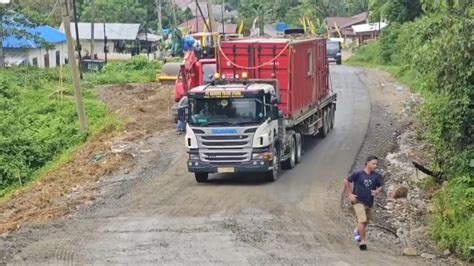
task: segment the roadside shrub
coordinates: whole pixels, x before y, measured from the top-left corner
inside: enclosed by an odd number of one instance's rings
[[[436,214],[433,218],[432,230],[432,234],[437,241],[441,249],[449,249],[454,252],[460,254],[469,261],[473,261],[474,257],[468,246],[473,246],[474,240],[474,182],[471,176],[460,176],[446,186],[442,188],[435,198],[436,207]]]
[[[149,61],[145,56],[136,56],[128,61],[113,61],[106,64],[101,73],[87,73],[86,78],[88,80],[94,84],[100,85],[111,84],[124,84],[128,83],[151,82],[155,80],[157,72],[161,69],[161,64],[156,61]]]

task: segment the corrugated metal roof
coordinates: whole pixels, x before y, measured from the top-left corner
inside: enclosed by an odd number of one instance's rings
[[[59,43],[67,41],[66,40],[65,34],[49,26],[40,26],[35,28],[23,28],[22,30],[26,31],[32,34],[36,34],[43,39],[51,44],[55,44]],[[3,41],[3,48],[39,48],[42,44],[35,42],[35,40],[26,38],[18,38],[14,36],[6,36]],[[9,31],[8,28],[12,29],[12,26],[4,25],[5,31],[8,34]],[[19,29],[16,26],[15,29]]]
[[[368,16],[368,12],[362,12],[362,13],[355,15],[351,17],[328,17],[325,19],[327,24],[329,28],[335,28],[334,24],[338,24],[336,25],[341,29],[352,26],[353,25],[357,23],[365,22],[367,20]]]
[[[357,25],[352,26],[353,31],[356,33],[367,32],[378,31],[388,26],[388,24],[384,22],[380,22],[382,23],[372,23]]]
[[[204,31],[206,27],[203,20],[201,18],[197,18],[198,22],[197,27],[196,29],[196,18],[187,21],[179,25],[178,28],[185,28],[189,29],[191,33],[199,32],[203,32]],[[235,33],[237,29],[238,25],[237,24],[229,23],[225,23],[225,33]],[[216,21],[214,25],[216,29],[213,29],[214,32],[222,32],[222,23],[220,23]]]
[[[137,35],[137,39],[143,41],[153,42],[157,42],[161,40],[162,38],[161,36],[153,34],[150,33],[146,34],[143,32],[142,32]]]
[[[106,35],[108,40],[136,40],[139,30],[141,24],[129,23],[105,23]],[[79,37],[81,40],[86,39],[91,39],[91,23],[78,22]],[[94,39],[99,40],[104,40],[104,23],[95,23],[94,28]],[[76,39],[75,28],[74,23],[71,23],[71,31],[73,39]],[[61,24],[60,29],[64,33],[64,26],[65,25]]]

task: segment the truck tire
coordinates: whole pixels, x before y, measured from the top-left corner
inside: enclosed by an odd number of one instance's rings
[[[336,61],[337,66],[338,65],[341,65],[341,59],[340,59]]]
[[[295,135],[296,145],[296,164],[299,164],[301,161],[303,153],[303,142],[302,135],[300,133],[296,133]]]
[[[290,157],[282,163],[282,167],[285,169],[293,169],[296,164],[296,145],[295,138],[292,138],[290,145]]]
[[[335,118],[335,105],[332,105],[330,109],[330,129],[333,129],[334,128]]]
[[[198,183],[204,183],[208,181],[208,178],[209,174],[207,173],[195,173],[195,178]]]
[[[322,127],[320,129],[320,133],[323,138],[324,138],[328,135],[329,129],[328,121],[329,119],[329,113],[327,109],[323,111],[323,115],[322,119],[323,119]]]
[[[279,148],[277,147],[276,146],[273,150],[273,169],[265,173],[265,180],[268,182],[273,182],[278,178],[278,174],[280,169],[280,161]]]

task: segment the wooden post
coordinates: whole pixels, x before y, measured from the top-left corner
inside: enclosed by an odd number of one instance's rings
[[[94,35],[95,31],[94,27],[95,17],[95,0],[91,0],[91,28],[90,53],[91,59],[94,59]]]
[[[67,0],[61,0],[62,18],[63,23],[67,41],[68,53],[69,61],[71,66],[72,72],[72,77],[74,85],[75,91],[75,96],[81,131],[87,131],[88,127],[82,95],[80,84],[79,73],[78,66],[76,61],[72,38],[71,34],[70,21],[69,11],[67,3]]]

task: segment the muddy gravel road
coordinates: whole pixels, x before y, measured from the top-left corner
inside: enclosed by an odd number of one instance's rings
[[[333,88],[338,94],[338,104],[335,127],[325,139],[306,139],[304,161],[291,171],[283,172],[275,183],[265,183],[252,176],[212,176],[208,184],[197,184],[193,176],[186,171],[186,154],[182,137],[176,136],[172,130],[157,133],[137,143],[136,163],[131,166],[101,180],[97,200],[71,216],[56,220],[45,225],[31,225],[0,239],[2,247],[8,247],[11,254],[4,257],[11,264],[187,264],[201,264],[260,265],[264,264],[375,265],[421,265],[423,261],[403,257],[388,246],[369,239],[369,251],[361,253],[351,238],[351,224],[341,207],[342,180],[351,170],[365,137],[371,114],[371,102],[367,88],[358,75],[361,70],[356,68],[331,65],[331,77]]]

